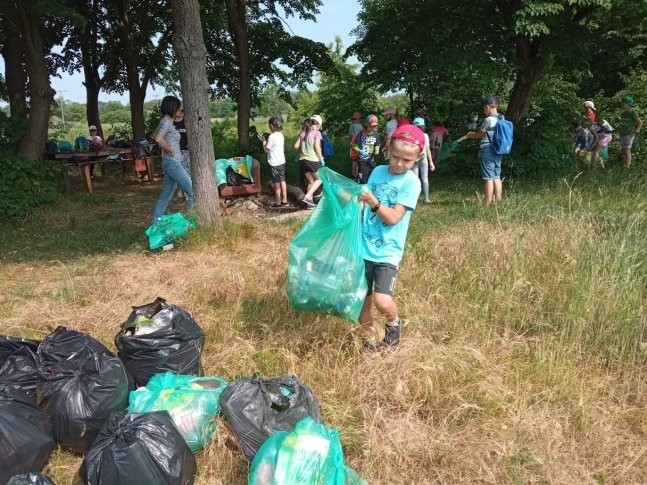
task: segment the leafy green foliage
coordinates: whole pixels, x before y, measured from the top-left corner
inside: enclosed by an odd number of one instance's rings
[[[58,198],[62,184],[61,167],[59,163],[37,161],[17,156],[13,150],[0,146],[0,169],[4,175],[0,180],[0,217],[12,219],[22,217],[38,206],[53,202]]]
[[[327,133],[336,136],[346,136],[353,111],[360,111],[364,116],[376,110],[378,96],[376,90],[370,86],[358,72],[358,66],[349,64],[343,59],[343,48],[340,36],[335,38],[335,44],[328,47],[334,63],[334,69],[321,75],[318,85],[318,101],[315,111],[324,118],[324,128]]]

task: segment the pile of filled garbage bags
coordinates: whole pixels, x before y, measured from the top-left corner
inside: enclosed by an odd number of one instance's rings
[[[0,335],[0,484],[25,485],[44,485],[54,483],[41,472],[56,446],[85,455],[75,481],[84,484],[158,484],[181,485],[192,484],[197,471],[194,453],[204,447],[216,432],[216,415],[222,412],[236,436],[247,459],[251,461],[248,483],[257,485],[310,484],[346,485],[366,483],[345,464],[338,431],[324,427],[315,395],[293,375],[263,380],[258,374],[228,383],[221,378],[204,376],[201,361],[205,338],[203,331],[187,311],[158,297],[153,303],[135,307],[115,338],[116,355],[89,335],[61,326],[40,341]]]

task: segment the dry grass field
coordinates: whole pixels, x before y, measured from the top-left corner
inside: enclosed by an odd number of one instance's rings
[[[361,353],[361,332],[335,317],[292,312],[284,291],[288,244],[301,221],[273,222],[259,218],[226,220],[217,232],[195,232],[170,252],[149,253],[143,233],[160,187],[100,187],[92,197],[81,193],[0,230],[0,333],[39,339],[60,324],[89,333],[114,350],[113,339],[132,306],[151,301],[158,295],[189,310],[207,334],[203,363],[207,374],[231,380],[257,372],[269,377],[292,372],[315,391],[327,426],[339,428],[348,464],[371,484],[647,484],[647,253],[647,174],[638,170],[628,175],[620,171],[532,183],[507,183],[506,199],[497,206],[483,207],[477,197],[478,180],[432,179],[433,205],[420,205],[413,216],[408,245],[398,281],[397,298],[406,321],[401,348],[371,356]],[[216,437],[197,457],[199,468],[198,484],[246,484],[248,465],[225,420],[220,417]],[[82,457],[57,450],[45,470],[59,485],[71,483]]]

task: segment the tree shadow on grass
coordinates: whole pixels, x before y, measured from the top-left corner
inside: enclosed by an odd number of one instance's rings
[[[65,196],[56,204],[38,209],[23,219],[3,222],[3,229],[0,233],[0,261],[21,262],[29,261],[33,262],[59,260],[67,261],[95,254],[113,254],[127,252],[139,252],[147,249],[147,241],[144,231],[149,224],[152,208],[159,191],[159,186],[126,185],[122,186],[100,187],[94,194],[78,193]]]

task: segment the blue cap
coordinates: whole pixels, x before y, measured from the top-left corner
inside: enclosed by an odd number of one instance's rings
[[[424,119],[420,117],[416,117],[413,121],[413,125],[420,127],[424,127],[425,125],[425,121]]]
[[[498,101],[497,101],[496,97],[489,95],[491,96],[487,96],[482,100],[482,104],[483,106],[488,105],[498,105]]]

